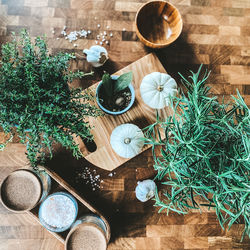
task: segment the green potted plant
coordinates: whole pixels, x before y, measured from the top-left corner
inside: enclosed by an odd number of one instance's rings
[[[119,115],[129,110],[132,106],[135,100],[135,92],[132,83],[132,72],[128,72],[119,76],[115,75],[111,76],[107,73],[103,73],[102,80],[97,87],[96,92],[96,98],[98,106],[105,112],[112,115]]]
[[[96,116],[100,114],[99,110],[89,102],[92,98],[88,93],[84,92],[79,88],[70,88],[69,84],[73,79],[82,77],[92,73],[74,72],[69,71],[69,61],[74,58],[74,54],[62,53],[55,55],[49,55],[45,40],[37,36],[33,44],[28,34],[24,29],[19,40],[14,37],[12,41],[2,46],[2,53],[0,71],[0,125],[5,133],[10,135],[10,138],[17,133],[21,142],[27,146],[27,156],[30,161],[32,166],[35,167],[39,158],[44,159],[46,150],[52,157],[52,146],[54,142],[59,143],[63,146],[72,151],[75,157],[80,157],[81,153],[73,137],[75,135],[87,140],[91,140],[90,126],[86,120],[88,116]],[[6,144],[2,144],[2,149],[5,145]]]
[[[250,184],[249,180],[250,172],[250,111],[240,94],[228,103],[220,102],[209,91],[210,88],[204,84],[209,76],[207,73],[199,80],[201,66],[197,73],[191,72],[190,81],[185,78],[181,75],[184,86],[186,87],[187,93],[181,92],[179,97],[172,97],[172,103],[173,115],[169,117],[164,121],[158,120],[153,127],[148,127],[147,134],[147,143],[152,144],[155,162],[154,167],[158,173],[156,177],[162,184],[163,188],[160,195],[156,191],[155,202],[155,206],[160,207],[159,211],[166,210],[167,212],[172,211],[183,214],[187,213],[189,209],[199,209],[202,205],[215,209],[220,224],[223,229],[227,224],[229,228],[241,218],[245,224],[245,229],[243,235],[250,235]],[[161,130],[161,127],[167,139],[156,138],[155,133],[159,137],[160,133],[156,133],[154,129]],[[157,145],[161,146],[161,156],[156,156],[155,149]]]

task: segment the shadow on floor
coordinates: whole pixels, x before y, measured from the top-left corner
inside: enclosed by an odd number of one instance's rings
[[[86,183],[88,179],[83,180],[79,182],[77,181],[79,172],[80,173],[85,169],[89,169],[94,174],[106,178],[110,172],[96,167],[83,158],[78,160],[73,157],[71,152],[59,147],[54,154],[54,157],[46,162],[45,166],[52,170],[62,178],[70,185],[85,199],[106,217],[110,224],[111,228],[111,241],[113,241],[119,237],[146,237],[146,229],[147,221],[157,217],[156,216],[152,217],[152,212],[154,212],[153,206],[154,202],[150,201],[146,203],[141,203],[135,199],[134,191],[117,191],[103,190],[98,188],[93,192],[93,186],[90,182]],[[126,165],[119,168],[121,172],[125,170],[121,168],[132,168]],[[121,176],[117,176],[114,178],[122,178]],[[119,169],[116,174],[119,175]]]

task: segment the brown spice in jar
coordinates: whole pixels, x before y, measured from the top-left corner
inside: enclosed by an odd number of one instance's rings
[[[18,170],[11,173],[4,181],[1,187],[1,198],[5,206],[10,209],[16,211],[23,211],[31,209],[37,204],[41,197],[42,189],[41,183],[36,175],[30,171],[22,169],[23,170]]]
[[[107,246],[106,238],[105,237],[103,232],[98,227],[91,223],[85,223],[80,225],[72,232],[67,241],[66,249],[69,250],[106,250]]]

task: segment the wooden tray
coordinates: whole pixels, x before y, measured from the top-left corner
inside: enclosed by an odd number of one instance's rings
[[[93,127],[92,132],[97,149],[93,152],[89,152],[83,142],[79,137],[76,139],[82,153],[87,160],[93,164],[103,169],[111,171],[131,159],[119,157],[112,149],[110,143],[110,136],[114,128],[119,125],[125,123],[131,123],[135,124],[142,129],[156,121],[156,110],[151,108],[144,103],[140,95],[140,85],[143,77],[152,72],[158,72],[167,73],[155,54],[151,53],[131,64],[114,74],[119,75],[126,72],[133,71],[133,85],[135,89],[135,93],[136,97],[135,102],[131,109],[122,115],[114,116],[106,114],[101,117],[89,119],[90,125]],[[158,110],[161,117],[166,117],[170,112],[169,108]],[[88,89],[95,95],[96,88],[99,82],[95,84]],[[143,146],[142,152],[146,150],[150,146]]]
[[[107,242],[108,240],[109,242],[111,233],[109,224],[103,215],[96,209],[87,201],[80,196],[75,189],[74,189],[69,185],[60,177],[55,173],[51,171],[46,168],[46,172],[50,175],[51,179],[51,189],[49,194],[53,194],[52,193],[61,191],[70,193],[76,200],[78,204],[78,214],[76,220],[80,217],[85,214],[91,214],[93,213],[98,215],[104,222],[106,226],[107,230]],[[66,230],[66,231],[59,233],[48,231],[64,244],[67,236],[70,230],[70,229]],[[39,208],[41,203],[39,203],[36,207],[31,210],[26,212],[29,214],[40,223],[40,221],[38,217]]]

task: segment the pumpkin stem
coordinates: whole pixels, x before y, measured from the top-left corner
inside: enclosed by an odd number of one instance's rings
[[[146,194],[146,198],[149,199],[153,197],[154,196],[154,192],[155,191],[151,190]]]
[[[99,59],[99,63],[104,63],[107,59],[107,57],[105,53],[103,52],[101,52],[100,55]]]
[[[158,85],[157,89],[159,92],[163,91],[164,87],[162,85]]]
[[[129,144],[131,141],[131,139],[129,138],[125,138],[124,141],[125,144]]]

